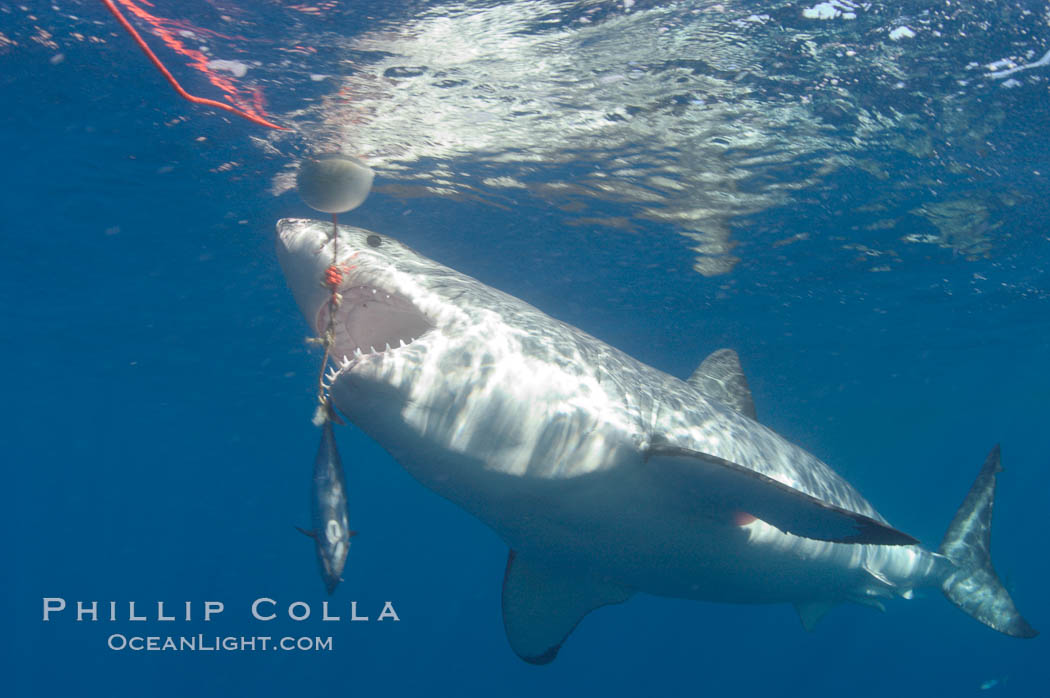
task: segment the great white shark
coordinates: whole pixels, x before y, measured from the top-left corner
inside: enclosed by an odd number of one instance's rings
[[[343,273],[332,355],[339,358],[328,376],[330,396],[339,410],[386,449],[418,482],[462,507],[493,529],[510,546],[502,595],[503,624],[511,647],[524,661],[550,663],[574,627],[594,608],[626,601],[634,592],[730,603],[793,603],[807,629],[832,605],[851,601],[876,606],[889,597],[911,598],[914,590],[933,586],[973,618],[1007,635],[1030,638],[1038,634],[1018,612],[991,565],[989,543],[996,475],[1001,469],[998,445],[992,450],[936,552],[893,527],[848,483],[823,462],[760,423],[735,351],[717,350],[685,381],[657,370],[522,301],[423,256],[387,235],[340,225],[337,248]],[[299,307],[317,334],[328,326],[328,289],[320,282],[332,258],[332,223],[286,218],[277,224],[277,256]]]

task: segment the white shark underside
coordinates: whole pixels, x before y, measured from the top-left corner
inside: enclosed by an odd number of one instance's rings
[[[707,359],[687,382],[665,374],[522,302],[422,256],[387,236],[341,225],[336,256],[346,268],[336,320],[334,356],[343,357],[329,377],[334,405],[391,453],[421,483],[464,508],[495,530],[510,546],[503,596],[504,624],[512,647],[526,661],[548,663],[583,615],[599,606],[623,601],[636,591],[675,597],[744,603],[795,603],[807,628],[832,604],[849,601],[878,605],[880,597],[909,596],[915,587],[934,586],[978,620],[1005,633],[1026,638],[1035,635],[996,578],[987,551],[998,450],[994,449],[938,552],[929,551],[889,525],[857,491],[822,462],[757,422],[747,385],[734,351],[720,350]],[[296,300],[315,331],[327,326],[327,291],[319,282],[332,258],[331,223],[288,219],[278,223],[278,256]]]

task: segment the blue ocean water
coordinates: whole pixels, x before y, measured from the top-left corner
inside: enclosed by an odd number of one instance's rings
[[[306,153],[336,146],[362,155],[378,170],[375,191],[347,221],[398,238],[430,257],[510,293],[664,371],[686,377],[707,353],[727,345],[740,352],[762,421],[835,467],[896,526],[935,547],[990,448],[1001,442],[1006,470],[1000,478],[993,542],[996,567],[1024,615],[1041,631],[1050,619],[1043,582],[1050,573],[1041,526],[1050,502],[1050,371],[1048,67],[1050,24],[1043,3],[880,4],[584,2],[318,3],[157,2],[150,11],[182,22],[173,32],[212,57],[242,62],[248,71],[212,69],[265,96],[267,114],[293,131],[282,135],[179,99],[98,2],[0,2],[0,151],[5,154],[0,282],[5,316],[4,503],[9,562],[3,590],[8,695],[522,695],[579,693],[681,695],[1043,695],[1050,684],[1045,639],[1013,640],[981,626],[933,593],[885,609],[839,606],[807,634],[790,606],[729,606],[644,596],[588,615],[546,668],[521,663],[506,644],[499,610],[506,546],[482,524],[413,481],[380,447],[351,426],[338,430],[357,538],[331,609],[342,621],[319,620],[325,595],[310,543],[293,529],[309,520],[309,484],[318,431],[310,424],[318,356],[275,260],[274,221],[311,213],[286,186],[291,165]],[[332,651],[138,652],[107,647],[111,635],[332,637]],[[191,92],[220,98],[212,85],[140,23],[136,24]],[[277,620],[253,620],[250,606],[258,598],[274,599]],[[156,601],[178,612],[191,601],[192,620],[157,621]],[[75,622],[75,602],[99,601],[101,620]],[[70,608],[43,623],[44,598],[64,598]],[[296,623],[284,614],[298,600],[311,606],[312,618]],[[384,601],[392,601],[401,620],[376,622]],[[222,601],[224,612],[204,623],[204,602]],[[151,619],[127,621],[129,600]],[[351,601],[370,622],[349,622]],[[119,602],[120,620],[106,621],[110,601]]]

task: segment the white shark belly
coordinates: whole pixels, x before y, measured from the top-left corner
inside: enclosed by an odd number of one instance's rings
[[[590,575],[604,578],[626,588],[662,596],[734,603],[765,603],[821,601],[862,601],[867,598],[908,595],[913,588],[939,583],[935,556],[918,546],[880,546],[823,542],[786,534],[758,519],[744,525],[697,516],[671,507],[659,489],[646,491],[643,478],[624,477],[617,471],[605,471],[572,483],[526,482],[526,477],[515,477],[518,483],[492,482],[486,500],[500,502],[496,508],[467,501],[457,502],[478,516],[524,557],[547,560],[551,565],[565,569],[586,569]],[[471,481],[474,496],[479,495],[477,478]]]
[[[545,437],[534,435],[502,439],[499,424],[527,422],[526,413],[500,417],[489,404],[491,424],[470,434],[434,421],[465,413],[478,417],[480,406],[452,411],[447,404],[428,407],[356,389],[349,375],[332,386],[336,405],[389,451],[420,483],[475,515],[521,555],[568,569],[583,567],[626,588],[664,596],[739,603],[770,603],[817,599],[854,599],[875,594],[883,596],[923,584],[932,565],[930,553],[915,546],[875,546],[827,543],[786,534],[759,520],[743,526],[682,511],[666,500],[666,490],[651,480],[635,443],[639,435],[597,423],[571,429],[547,428]]]

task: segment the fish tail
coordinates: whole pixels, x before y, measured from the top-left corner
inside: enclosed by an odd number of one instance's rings
[[[995,445],[949,527],[938,551],[953,563],[954,568],[942,581],[942,591],[953,604],[977,620],[998,631],[1014,637],[1031,638],[1038,634],[1017,610],[1008,592],[999,579],[992,565],[990,550],[990,535],[997,473],[1002,470],[999,445]]]

